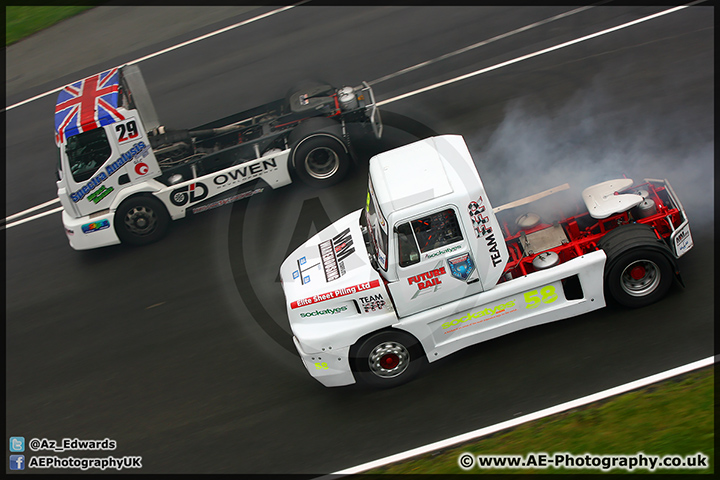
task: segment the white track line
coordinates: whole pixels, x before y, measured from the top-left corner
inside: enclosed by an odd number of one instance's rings
[[[14,226],[18,225],[40,218],[63,210],[63,206],[56,208],[25,219],[2,226],[0,226],[0,230],[10,228]]]
[[[441,82],[385,100],[377,102],[377,106],[381,106],[422,93],[494,70],[513,64],[547,53],[616,31],[668,14],[675,12],[688,7],[688,5],[673,8],[645,17],[573,40],[510,60]]]
[[[486,427],[430,444],[350,468],[339,471],[330,475],[343,475],[356,474],[371,469],[406,460],[413,457],[469,441],[551,415],[582,406],[637,389],[714,364],[715,358],[709,357],[704,359],[612,388],[533,413],[494,425]]]
[[[497,36],[476,43],[447,54],[442,55],[434,59],[428,60],[415,65],[387,75],[375,80],[368,82],[371,86],[387,80],[435,63],[469,51],[474,49],[531,29],[584,11],[594,7],[594,5],[579,8],[539,21]]]
[[[5,222],[21,217],[32,212],[49,206],[59,202],[60,201],[57,197],[56,199],[51,200],[40,205],[36,206],[24,211],[8,216],[5,220]]]
[[[125,63],[127,64],[134,64],[177,49],[197,42],[228,31],[248,24],[285,11],[308,2],[309,0],[304,0],[293,5],[280,8],[238,23],[229,26],[213,32],[195,38],[190,40],[140,58]],[[62,86],[7,107],[3,110],[7,111],[60,91],[65,87]]]

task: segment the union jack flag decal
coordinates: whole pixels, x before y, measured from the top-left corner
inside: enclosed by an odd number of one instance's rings
[[[67,86],[60,92],[55,109],[55,120],[56,142],[58,146],[66,139],[74,135],[125,119],[118,111],[118,95],[119,69],[116,67]]]

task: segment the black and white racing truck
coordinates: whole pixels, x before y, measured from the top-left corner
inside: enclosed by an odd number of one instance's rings
[[[471,345],[525,328],[586,313],[605,306],[607,296],[626,307],[640,307],[662,299],[679,273],[676,259],[692,249],[693,243],[685,211],[667,180],[647,179],[638,183],[622,177],[585,188],[570,215],[561,208],[539,209],[542,203],[556,198],[570,186],[565,184],[493,209],[463,138],[455,135],[436,136],[379,154],[370,160],[368,192],[364,209],[353,212],[312,237],[283,262],[280,272],[294,343],[308,372],[326,386],[341,386],[361,381],[380,386],[392,386],[407,380],[425,360],[432,362]]]
[[[350,131],[373,132],[378,139],[382,133],[382,123],[369,84],[338,89],[315,81],[291,90],[285,98],[187,130],[168,130],[160,123],[138,66],[125,65],[89,77],[65,87],[59,94],[55,110],[56,143],[60,150],[57,175],[58,196],[63,207],[62,218],[71,247],[80,250],[122,243],[139,245],[155,241],[165,233],[170,221],[249,197],[260,192],[267,186],[273,189],[287,185],[296,177],[314,187],[329,186],[341,181],[355,159],[350,137]],[[255,187],[239,192],[250,181]]]

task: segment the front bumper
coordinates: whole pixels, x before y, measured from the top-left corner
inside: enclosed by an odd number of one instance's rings
[[[120,243],[113,224],[114,220],[114,214],[110,212],[103,215],[86,216],[78,218],[74,218],[69,216],[64,209],[62,212],[62,219],[67,237],[72,248],[76,250],[86,250]]]
[[[350,346],[325,352],[310,353],[306,353],[297,338],[293,335],[293,341],[304,364],[311,376],[327,387],[341,386],[353,384],[356,382],[349,364],[349,352]]]

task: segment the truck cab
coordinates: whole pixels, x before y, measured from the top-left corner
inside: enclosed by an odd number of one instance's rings
[[[397,314],[403,317],[492,288],[497,282],[508,259],[507,249],[500,235],[500,225],[495,217],[479,176],[464,142],[460,136],[445,136],[411,144],[377,156],[371,161],[365,218],[371,238],[370,249],[395,303]]]
[[[162,185],[152,180],[161,174],[161,168],[151,147],[148,133],[159,126],[156,114],[138,67],[117,67],[66,86],[59,94],[55,110],[55,140],[59,150],[57,177],[58,196],[63,207],[63,222],[72,247],[79,249],[119,243],[119,238],[112,226],[114,219],[110,207],[129,194],[157,191]],[[158,220],[139,211],[134,219],[140,228]]]
[[[55,140],[59,149],[57,186],[66,234],[73,249],[89,249],[120,243],[142,245],[161,239],[172,220],[247,198],[269,187],[273,189],[290,184],[295,176],[312,187],[326,187],[341,181],[350,169],[354,160],[349,123],[357,123],[380,139],[382,126],[372,90],[367,83],[354,87],[337,88],[317,82],[296,87],[284,98],[189,129],[168,129],[160,124],[144,80],[137,65],[123,65],[86,78],[65,87],[60,91],[55,109]]]
[[[528,209],[540,199],[566,189],[562,186],[493,208],[463,138],[454,134],[424,139],[377,155],[370,160],[368,191],[364,208],[346,216],[314,236],[282,262],[280,273],[294,343],[308,372],[327,387],[359,382],[379,387],[395,386],[412,378],[424,362],[431,362],[471,345],[533,326],[572,317],[604,307],[608,296],[625,307],[638,308],[662,299],[675,277],[682,285],[676,260],[693,246],[685,211],[667,180],[646,179],[638,185],[626,178],[607,181],[582,190],[582,203],[574,213],[545,221]]]

